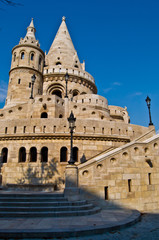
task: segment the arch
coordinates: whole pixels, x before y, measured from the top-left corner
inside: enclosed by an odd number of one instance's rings
[[[46,147],[42,147],[41,152],[41,162],[48,162],[48,148]]]
[[[16,59],[16,53],[14,53],[13,59],[14,63]]]
[[[39,66],[41,66],[42,62],[42,57],[40,55],[39,60]]]
[[[72,94],[73,96],[73,97],[78,95],[79,93],[79,91],[75,89],[74,89]]]
[[[74,65],[75,68],[78,68],[78,65]]]
[[[21,52],[21,59],[24,59],[25,53],[23,52]]]
[[[30,58],[31,61],[35,60],[34,59],[34,53],[31,53]]]
[[[56,62],[56,65],[61,65],[61,62],[57,61],[59,62]]]
[[[58,90],[54,90],[52,93],[52,95],[55,95],[61,98],[62,98],[62,92],[61,91],[57,89]]]
[[[37,160],[37,151],[36,147],[31,147],[30,150],[30,162],[36,162]]]
[[[60,162],[67,162],[67,148],[66,147],[62,147],[60,150]]]
[[[41,112],[41,118],[48,118],[48,116],[47,112],[43,112],[42,114]]]
[[[87,94],[86,93],[86,92],[82,92],[81,95]]]
[[[60,113],[59,118],[63,118],[63,115],[61,114]]]
[[[76,163],[78,160],[78,147],[73,147],[73,159]]]
[[[21,147],[19,150],[19,162],[26,162],[26,151],[25,147]]]
[[[48,93],[51,95],[56,95],[62,98],[64,91],[64,86],[58,83],[53,83],[55,84],[50,85],[47,90],[47,94]]]
[[[3,163],[7,163],[8,155],[8,149],[7,148],[3,148],[1,152],[2,162]]]

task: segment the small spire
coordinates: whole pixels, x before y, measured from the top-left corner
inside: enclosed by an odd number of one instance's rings
[[[35,28],[34,27],[33,18],[32,17],[29,27]]]
[[[26,35],[27,37],[35,39],[35,34],[36,30],[34,26],[33,19],[32,17],[30,24],[27,28],[27,34]]]
[[[63,20],[65,23],[66,17],[64,15],[62,18],[62,22]]]

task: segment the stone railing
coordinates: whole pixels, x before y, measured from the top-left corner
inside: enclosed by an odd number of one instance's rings
[[[49,74],[60,74],[58,73],[66,74],[64,73],[68,72],[68,74],[77,76],[82,77],[94,83],[95,83],[95,81],[93,77],[87,72],[80,70],[72,69],[62,68],[56,67],[58,68],[47,69],[45,68],[43,73],[44,75]]]

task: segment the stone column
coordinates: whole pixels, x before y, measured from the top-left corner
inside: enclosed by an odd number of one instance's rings
[[[65,183],[64,196],[70,201],[75,201],[79,200],[79,196],[78,181],[78,169],[76,165],[70,165],[70,164],[66,166],[65,175]]]

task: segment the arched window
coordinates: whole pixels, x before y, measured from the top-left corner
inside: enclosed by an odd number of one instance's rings
[[[47,147],[43,147],[41,150],[41,162],[48,162],[48,148]]]
[[[62,98],[62,94],[60,90],[54,90],[52,93],[52,95],[55,95],[61,98]]]
[[[82,92],[81,95],[87,94],[86,93],[86,92]]]
[[[8,153],[8,149],[7,148],[3,148],[1,153],[2,159],[2,163],[7,163]]]
[[[16,58],[16,53],[14,53],[13,61],[15,62]]]
[[[76,163],[78,160],[78,148],[77,147],[73,147],[73,159]]]
[[[32,52],[30,58],[32,62],[34,59],[34,52],[33,54]]]
[[[24,55],[25,55],[23,51],[21,54],[21,59],[24,59]]]
[[[30,152],[30,162],[36,162],[37,160],[37,149],[35,147],[31,147]]]
[[[44,113],[41,113],[41,118],[48,118],[48,114],[46,112],[42,112]]]
[[[62,147],[60,151],[60,162],[67,162],[67,148],[66,147]]]
[[[59,118],[63,118],[63,115],[61,114],[60,113]]]
[[[56,65],[61,65],[61,62],[56,62]]]
[[[79,91],[78,93],[78,90],[73,90],[73,97],[78,95]]]
[[[42,60],[41,56],[40,58],[39,56],[39,64],[41,67]]]
[[[21,147],[19,150],[19,162],[26,162],[26,151],[25,147]]]

